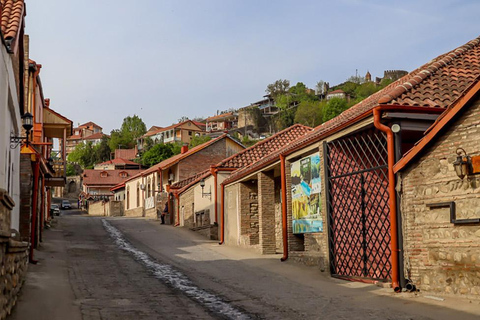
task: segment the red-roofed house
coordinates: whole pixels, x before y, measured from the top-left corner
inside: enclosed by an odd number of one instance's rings
[[[110,189],[143,171],[142,169],[127,170],[123,169],[106,170],[86,169],[83,173],[83,191],[85,195],[93,197],[94,201],[102,199],[108,200],[113,198],[113,194]]]
[[[102,163],[96,164],[94,168],[96,170],[103,170],[128,169],[142,169],[142,165],[138,163],[134,162],[130,160],[119,158],[114,158],[116,159],[106,161]]]
[[[394,172],[394,163],[398,162],[397,170],[401,170],[401,163],[421,152],[415,145],[421,145],[434,127],[430,128],[435,121],[440,122],[470,94],[477,91],[480,74],[480,37],[467,44],[434,59],[345,111],[337,117],[317,127],[311,133],[254,164],[233,173],[224,183],[226,199],[225,210],[229,210],[229,192],[240,182],[247,185],[252,178],[260,174],[258,191],[259,207],[261,201],[272,201],[268,198],[274,188],[268,186],[271,172],[277,168],[284,172],[282,182],[283,258],[316,260],[321,270],[330,270],[332,275],[340,278],[382,281],[391,281],[393,289],[398,290],[406,285],[405,279],[411,277],[412,273],[431,268],[426,259],[434,255],[432,246],[420,250],[416,235],[427,229],[427,223],[421,224],[417,215],[427,211],[421,203],[403,203],[405,207],[416,205],[417,209],[398,212],[401,203],[397,199],[402,177]],[[413,169],[407,195],[412,202],[421,195],[425,199],[437,189],[418,186],[414,183],[427,184],[432,176]],[[453,149],[437,161],[444,164],[444,171],[451,168],[446,164],[456,149],[464,140],[446,145]],[[428,273],[426,289],[430,288],[435,275],[446,277],[438,270]],[[402,230],[407,230],[406,234],[412,242],[402,241]],[[237,230],[225,230],[224,240],[228,242],[228,234]],[[271,219],[271,215],[259,214],[259,219]],[[408,255],[404,255],[404,246],[411,246]],[[416,232],[407,229],[417,226]],[[446,109],[448,113],[437,119]],[[460,267],[454,270],[469,271]],[[411,215],[403,222],[406,214]],[[458,249],[450,248],[450,253]],[[227,220],[225,227],[230,227]],[[412,262],[417,264],[413,269]],[[416,274],[415,279],[421,278]]]
[[[238,127],[238,114],[235,112],[227,112],[221,114],[210,117],[206,119],[206,131],[208,132],[223,131],[227,131],[234,128]]]
[[[311,131],[311,128],[300,125],[295,125],[259,142],[253,146],[212,165],[210,169],[196,174],[174,184],[171,188],[179,199],[177,210],[179,224],[201,232],[211,239],[218,239],[217,225],[221,223],[218,215],[222,204],[222,193],[221,184],[232,172],[249,166]],[[231,243],[253,246],[258,245],[258,220],[254,221],[250,211],[245,211],[234,218],[232,211],[230,221],[237,218],[241,225],[247,227],[249,231],[243,230],[240,236],[230,242]],[[252,229],[256,229],[257,239],[253,240]],[[252,199],[253,193],[244,194],[248,199]],[[230,193],[228,197],[234,197]],[[238,234],[232,234],[232,238]],[[250,203],[245,205],[249,207]],[[236,206],[236,203],[231,205]]]
[[[153,130],[153,127],[144,135],[138,139],[138,147],[141,151],[144,147],[145,141],[146,138],[150,138],[154,143],[170,143],[189,144],[192,137],[206,134],[205,129],[205,125],[199,122],[190,120],[185,121],[163,128],[159,127],[159,129]]]
[[[166,220],[170,223],[174,223],[174,217],[171,215],[174,201],[172,193],[168,200],[166,196],[169,191],[172,184],[207,169],[212,165],[244,149],[243,145],[239,143],[226,134],[188,150],[188,146],[184,146],[181,153],[159,163],[131,178],[125,182],[126,201],[125,204],[125,215],[130,216],[138,216],[157,217],[157,208],[163,208],[167,200],[169,203],[169,215]],[[160,197],[155,197],[155,193],[159,193]]]
[[[82,142],[91,141],[94,145],[101,142],[101,140],[104,135],[102,132],[102,129],[103,128],[92,122],[88,122],[79,126],[74,128],[72,133],[67,139],[67,143],[66,145],[67,155],[73,151],[78,144]]]

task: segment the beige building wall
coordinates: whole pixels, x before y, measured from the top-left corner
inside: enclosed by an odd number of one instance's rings
[[[225,187],[224,216],[224,243],[231,245],[239,245],[239,238],[240,234],[239,225],[239,202],[238,195],[239,191],[238,184],[234,184]]]

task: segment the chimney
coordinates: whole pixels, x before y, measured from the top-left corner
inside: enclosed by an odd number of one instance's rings
[[[188,144],[184,143],[182,147],[181,148],[181,154],[183,154],[187,152],[188,150]]]

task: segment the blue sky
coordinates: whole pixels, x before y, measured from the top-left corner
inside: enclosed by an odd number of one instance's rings
[[[335,86],[356,73],[363,75],[369,70],[373,77],[383,76],[383,70],[396,69],[411,71],[438,56],[480,36],[480,1],[410,1],[372,1],[350,0],[331,1],[243,0],[139,0],[135,1],[113,0],[88,0],[76,1],[54,0],[27,0],[26,33],[30,35],[30,58],[43,65],[41,75],[45,97],[51,98],[51,107],[72,120],[75,124],[92,121],[103,127],[105,134],[119,127],[126,116],[138,114],[148,126],[169,126],[183,116],[191,118],[212,116],[219,110],[243,107],[261,99],[267,85],[278,79],[289,79],[292,85],[300,81],[313,88],[318,80],[324,80]]]

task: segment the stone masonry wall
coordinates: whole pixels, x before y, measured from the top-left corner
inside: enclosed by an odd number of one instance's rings
[[[480,176],[471,176],[460,179],[455,173],[452,165],[456,158],[455,152],[458,147],[464,148],[469,155],[480,155],[480,103],[477,99],[474,104],[456,120],[432,146],[402,174],[402,187],[401,210],[403,221],[404,242],[405,274],[420,290],[437,294],[451,294],[480,299],[480,224],[454,224],[450,222],[450,208],[428,208],[427,204],[455,201],[457,219],[467,219],[480,218]]]
[[[195,226],[194,219],[194,214],[192,206],[193,203],[194,205],[194,188],[191,188],[191,189],[183,193],[180,197],[180,208],[184,207],[183,208],[184,222],[184,226],[188,228],[192,228]]]
[[[274,180],[271,173],[260,172],[257,174],[258,180],[258,206],[259,240],[261,252],[263,254],[276,254],[275,223],[275,195]]]
[[[16,303],[18,295],[25,278],[28,264],[28,242],[14,240],[11,236],[10,225],[5,225],[4,221],[10,221],[11,211],[15,204],[8,194],[6,190],[0,189],[0,214],[2,218],[2,225],[0,231],[0,315],[0,319],[4,319],[11,313],[12,309]]]
[[[254,183],[250,182],[243,183],[239,183],[240,197],[240,224],[241,236],[247,236],[249,240],[248,245],[259,245],[259,235],[258,212],[258,195],[257,184],[255,180]]]
[[[31,216],[32,200],[33,180],[32,178],[33,174],[30,155],[26,154],[21,154],[20,161],[20,227],[19,225],[20,240],[29,242],[31,235]]]
[[[222,140],[215,143],[207,147],[202,150],[195,153],[180,161],[179,165],[180,171],[178,179],[179,180],[185,179],[189,177],[207,169],[212,165],[216,164],[225,158],[227,153],[226,146],[226,141]]]

